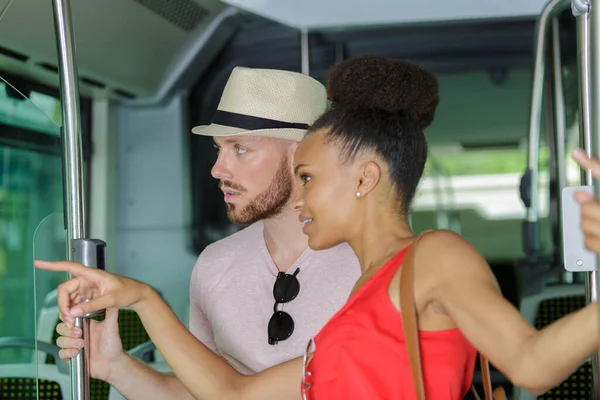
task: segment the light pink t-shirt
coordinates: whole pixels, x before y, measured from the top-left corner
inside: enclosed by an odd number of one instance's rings
[[[295,328],[291,337],[272,346],[268,342],[267,326],[273,312],[274,301],[273,288],[278,271],[266,246],[263,234],[263,222],[258,222],[241,231],[208,246],[199,257],[192,274],[190,289],[191,304],[190,313],[190,330],[197,338],[244,374],[257,373],[269,367],[303,355],[308,342],[342,306],[346,301],[361,272],[357,258],[348,244],[344,243],[327,250],[315,251],[307,248],[286,273],[292,273],[299,267],[300,271],[296,276],[300,284],[299,295],[291,302],[279,305],[278,309],[287,312],[294,320]]]

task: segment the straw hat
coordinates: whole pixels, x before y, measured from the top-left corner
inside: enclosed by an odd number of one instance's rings
[[[300,73],[281,70],[235,67],[226,85],[216,112],[210,125],[198,126],[191,129],[194,134],[209,136],[261,136],[300,141],[306,133],[309,126],[326,111],[327,103],[326,89],[319,81]]]

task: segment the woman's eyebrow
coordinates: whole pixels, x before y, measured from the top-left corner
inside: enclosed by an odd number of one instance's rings
[[[309,164],[299,164],[295,167],[294,172],[294,174],[297,174],[298,170],[303,167],[307,166]]]

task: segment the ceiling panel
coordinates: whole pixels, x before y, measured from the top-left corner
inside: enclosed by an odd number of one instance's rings
[[[448,21],[531,17],[541,12],[548,0],[401,0],[291,0],[224,0],[229,4],[293,27],[312,29],[325,29],[356,26],[360,26]]]
[[[214,32],[215,27],[224,19],[222,12],[226,11],[230,17],[236,13],[217,0],[70,0],[73,21],[78,71],[83,80],[84,89],[93,93],[119,93],[127,97],[150,98],[156,95],[173,74],[182,74],[181,65],[186,61],[190,61],[199,49],[199,44],[206,44],[207,31]],[[13,2],[0,22],[0,69],[18,75],[32,77],[40,81],[54,85],[58,83],[56,71],[57,61],[52,1],[19,0]]]

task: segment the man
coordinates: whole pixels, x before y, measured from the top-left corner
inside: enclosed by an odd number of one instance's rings
[[[346,243],[329,250],[315,252],[308,248],[302,225],[290,204],[295,184],[292,167],[294,151],[308,128],[325,110],[327,100],[324,86],[310,77],[289,71],[235,68],[228,81],[211,125],[195,127],[192,133],[213,136],[219,155],[212,172],[224,194],[229,218],[233,223],[248,226],[243,230],[208,246],[199,257],[192,274],[190,290],[190,330],[197,338],[243,373],[251,374],[302,355],[308,342],[346,301],[360,273],[359,263],[350,247]],[[129,399],[182,399],[191,397],[176,376],[159,374],[123,352],[118,336],[115,310],[107,310],[106,322],[93,324],[90,347],[90,368],[92,376],[107,381]],[[61,323],[56,329],[62,336],[56,343],[62,348],[61,358],[66,360],[74,356],[84,343]]]

